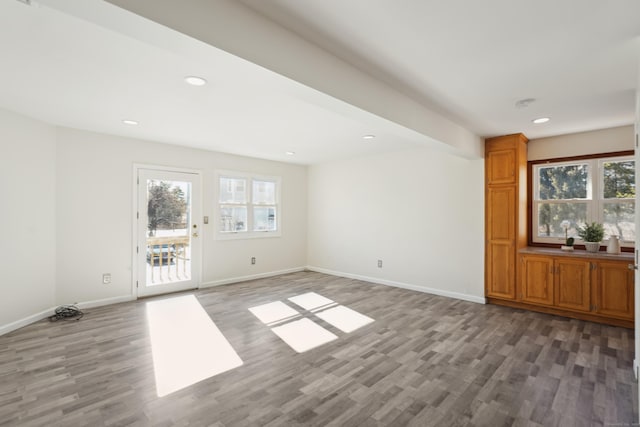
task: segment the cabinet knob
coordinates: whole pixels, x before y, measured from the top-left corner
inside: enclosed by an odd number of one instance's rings
[[[638,269],[638,265],[632,264],[628,264],[628,269],[631,270],[636,270]]]

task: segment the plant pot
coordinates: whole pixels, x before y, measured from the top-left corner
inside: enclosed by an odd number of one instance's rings
[[[600,242],[584,242],[585,247],[588,252],[590,252],[595,253],[599,251],[600,247]]]

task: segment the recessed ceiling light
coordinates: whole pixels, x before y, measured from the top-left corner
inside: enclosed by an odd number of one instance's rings
[[[375,135],[367,134],[369,135],[364,135],[362,138],[366,140],[370,140],[375,138]]]
[[[134,120],[132,120],[126,119],[121,121],[125,124],[134,126],[139,124],[139,122]]]
[[[548,122],[551,119],[548,117],[541,117],[543,118],[538,118],[531,121],[535,124],[540,124]]]
[[[294,151],[288,151],[284,153],[287,154],[285,155],[292,156],[296,154]]]
[[[206,84],[207,82],[205,79],[197,76],[188,76],[184,78],[185,82],[191,85],[198,86],[202,86]]]

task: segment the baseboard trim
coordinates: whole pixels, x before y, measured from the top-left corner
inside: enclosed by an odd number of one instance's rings
[[[53,315],[57,306],[56,306],[18,320],[5,325],[0,325],[0,336],[4,335],[8,333],[46,318]],[[77,303],[73,303],[80,309],[85,309],[92,308],[135,300],[135,297],[129,295],[125,296],[116,297]]]
[[[360,275],[331,270],[314,266],[306,266],[307,270],[335,276],[365,281],[367,282],[406,289],[426,293],[452,298],[477,303],[486,304],[486,298],[461,293],[426,287],[395,281]]]
[[[80,309],[86,309],[104,306],[118,303],[134,301],[137,299],[131,295],[127,295],[125,296],[114,297],[78,303],[74,304]]]
[[[5,325],[0,325],[0,336],[41,320],[53,314],[54,312],[54,308],[50,308],[43,311],[15,321]]]
[[[200,288],[205,288],[229,284],[271,277],[287,274],[291,273],[304,271],[307,267],[298,267],[294,268],[275,271],[244,276],[241,276],[225,279],[201,283]]]

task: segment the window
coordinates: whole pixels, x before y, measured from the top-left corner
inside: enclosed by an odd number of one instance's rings
[[[612,235],[617,235],[624,246],[633,246],[635,239],[635,164],[633,156],[620,156],[604,158],[538,163],[532,166],[533,185],[532,222],[532,241],[540,243],[563,243],[565,238],[565,230],[561,224],[566,221],[569,223],[568,236],[577,238],[577,228],[587,223],[594,222],[604,223],[606,241]]]
[[[276,212],[276,181],[252,179],[253,221],[253,231],[277,231]]]
[[[265,177],[233,172],[221,172],[216,175],[218,184],[218,216],[217,221],[218,227],[217,234],[219,238],[237,238],[260,237],[280,235],[279,204],[280,178],[276,177]]]
[[[605,228],[606,235],[618,235],[623,242],[633,242],[635,239],[635,163],[633,159],[627,159],[623,160],[613,160],[601,161],[602,181],[602,193],[601,206],[602,214],[601,221]]]

